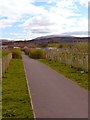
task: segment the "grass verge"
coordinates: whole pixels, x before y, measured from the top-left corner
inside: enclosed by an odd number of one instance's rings
[[[10,63],[9,67],[6,74],[5,75],[4,79],[3,77],[2,88],[2,117],[5,118],[31,118],[33,119],[34,117],[33,112],[30,101],[27,85],[26,80],[24,69],[23,63],[21,59],[12,59]]]
[[[79,85],[84,88],[88,90],[88,73],[82,73],[79,71],[75,70],[75,69],[70,67],[70,66],[63,64],[62,64],[58,62],[52,61],[45,59],[39,59],[39,61],[44,63],[51,67],[53,69],[62,74],[66,77],[74,81]]]

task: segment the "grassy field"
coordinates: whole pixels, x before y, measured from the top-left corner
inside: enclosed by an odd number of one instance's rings
[[[64,48],[74,48],[72,49],[77,48],[79,52],[88,52],[88,42],[79,42],[77,43],[52,43],[50,44],[49,42],[48,47]]]
[[[76,82],[77,84],[86,89],[88,89],[88,73],[82,73],[79,71],[75,70],[75,69],[70,67],[70,66],[63,64],[62,64],[58,62],[52,61],[45,59],[40,59],[38,60],[46,64],[58,72],[62,74],[66,77]]]
[[[2,106],[2,112],[3,118],[34,118],[33,112],[30,101],[28,90],[26,82],[26,79],[24,71],[23,63],[21,59],[12,59],[9,66],[7,73],[6,72],[4,79],[3,77],[2,89],[3,93],[2,94],[2,101],[3,99]]]

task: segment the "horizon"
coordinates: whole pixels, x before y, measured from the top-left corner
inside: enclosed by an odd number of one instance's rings
[[[88,38],[90,36],[84,35],[79,36],[81,35],[72,36],[74,35],[48,35],[46,36],[42,36],[31,39],[16,39],[4,38],[0,38],[0,41],[5,41],[3,40],[8,41],[24,41],[33,40],[34,39],[48,37],[46,38],[51,37],[53,37],[51,36],[56,37],[73,37],[82,38],[86,38],[87,37]]]
[[[44,36],[53,35],[65,35],[81,37],[84,36],[88,36],[88,27],[88,6],[89,8],[88,2],[89,0],[66,0],[59,0],[61,1],[55,0],[15,0],[9,1],[11,0],[4,0],[0,3],[2,3],[0,6],[1,10],[0,15],[0,29],[1,35],[0,39],[22,40],[29,39],[31,40],[35,38]]]

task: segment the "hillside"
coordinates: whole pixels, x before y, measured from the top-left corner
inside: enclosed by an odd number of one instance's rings
[[[67,42],[65,43],[78,42],[88,42],[90,38],[89,36],[89,38],[87,37],[80,37],[66,36],[47,36],[43,37],[39,37],[31,40],[28,40],[28,42],[33,43],[46,43],[44,44],[49,43],[60,43]]]
[[[86,42],[90,41],[90,37],[80,37],[66,36],[56,36],[52,35],[54,36],[49,36],[34,38],[36,39],[22,41],[22,40],[17,41],[11,40],[13,41],[9,40],[0,40],[1,44],[5,46],[5,45],[11,47],[11,48],[15,46],[22,47],[26,46],[30,46],[34,47],[35,44],[41,44],[56,43],[66,43],[81,42]]]

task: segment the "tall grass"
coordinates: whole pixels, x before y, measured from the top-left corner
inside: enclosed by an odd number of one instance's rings
[[[79,52],[88,52],[88,42],[82,42],[78,43],[75,43],[74,47],[75,45],[75,48],[77,48]]]

